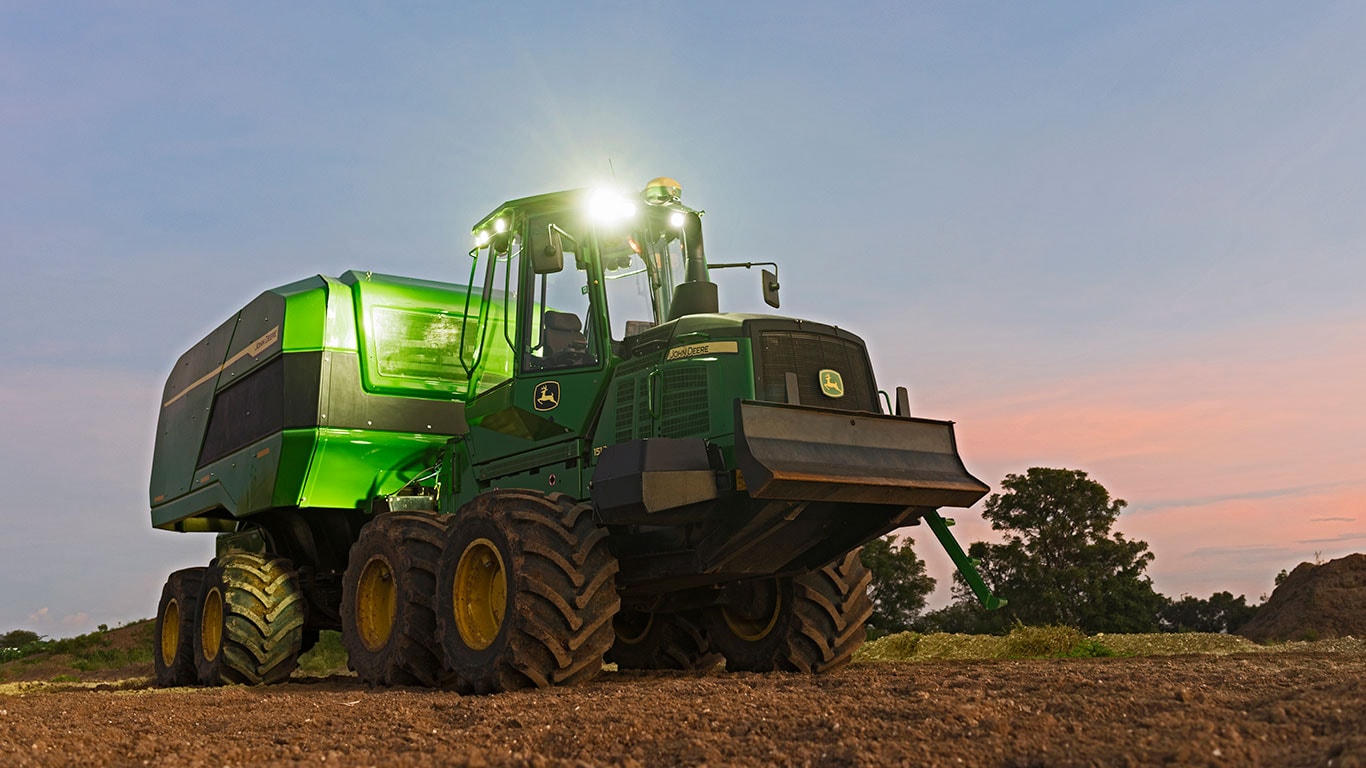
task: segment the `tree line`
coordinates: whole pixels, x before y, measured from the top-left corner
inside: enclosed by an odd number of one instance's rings
[[[983,609],[960,576],[955,573],[952,604],[926,613],[926,601],[936,583],[912,548],[913,539],[899,544],[892,535],[870,542],[862,549],[862,560],[874,574],[870,591],[876,609],[868,625],[874,636],[909,630],[927,632],[1004,633],[1017,624],[1072,626],[1088,633],[1197,632],[1234,632],[1251,618],[1258,608],[1226,591],[1203,598],[1184,595],[1175,600],[1156,592],[1145,571],[1154,556],[1146,542],[1131,539],[1112,529],[1127,502],[1112,498],[1107,490],[1081,470],[1032,468],[1022,475],[1010,474],[1001,482],[1002,492],[987,497],[982,515],[1005,539],[999,543],[972,542],[967,550],[993,593],[1008,600],[1006,607],[990,612]]]

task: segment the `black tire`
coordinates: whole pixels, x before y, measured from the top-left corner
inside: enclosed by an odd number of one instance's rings
[[[287,679],[296,667],[302,643],[306,605],[296,571],[288,559],[245,553],[232,553],[223,557],[205,572],[194,646],[195,665],[199,681],[207,686],[236,683],[252,685],[277,683]]]
[[[434,687],[442,684],[446,677],[441,651],[435,637],[434,601],[437,565],[449,517],[419,512],[395,512],[380,515],[365,526],[350,552],[344,578],[341,608],[343,645],[348,654],[348,664],[367,685],[416,685]]]
[[[195,632],[198,618],[198,607],[205,567],[197,567],[173,572],[168,578],[159,601],[154,640],[154,672],[156,684],[161,687],[193,685],[198,682],[194,659]]]
[[[593,523],[591,507],[562,494],[545,495],[532,491],[491,491],[462,506],[449,530],[437,577],[437,634],[459,691],[480,694],[528,688],[583,683],[598,674],[614,637],[612,620],[621,603],[614,584],[619,565],[608,549],[607,530]]]
[[[724,655],[728,671],[825,673],[845,666],[865,638],[865,624],[874,609],[866,591],[872,575],[854,550],[812,574],[747,582],[727,590],[736,600],[708,611],[706,625],[714,646]]]
[[[615,639],[607,658],[623,670],[675,670],[695,672],[705,672],[717,666],[724,658],[713,649],[699,617],[693,613],[654,613],[638,611],[620,611],[614,620]]]

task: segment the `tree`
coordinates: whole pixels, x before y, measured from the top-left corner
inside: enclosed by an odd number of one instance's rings
[[[1179,600],[1169,602],[1160,612],[1160,625],[1165,632],[1193,632],[1232,633],[1247,623],[1258,610],[1258,606],[1247,605],[1245,596],[1233,597],[1230,591],[1216,592],[1207,600],[1185,595]]]
[[[896,537],[891,535],[865,543],[859,558],[871,572],[872,580],[869,590],[875,609],[868,623],[869,628],[878,635],[909,630],[925,607],[927,598],[934,588],[937,580],[927,574],[924,561],[917,557],[912,548],[914,541],[907,537],[901,546],[895,546]]]
[[[992,614],[977,611],[981,624],[976,631],[1003,631],[1017,620],[1032,625],[1068,625],[1090,632],[1139,632],[1155,630],[1165,598],[1154,591],[1144,571],[1153,558],[1145,542],[1129,539],[1112,529],[1126,501],[1111,498],[1107,490],[1081,470],[1033,468],[1023,475],[1007,474],[1001,485],[1004,492],[989,496],[982,516],[1006,536],[1000,545],[974,541],[967,553],[980,561],[981,574],[994,593],[1009,600],[1009,606]],[[964,584],[958,578],[954,591],[961,601],[972,600]]]
[[[41,636],[35,632],[21,629],[17,629],[6,633],[0,636],[0,648],[20,648],[40,640]]]

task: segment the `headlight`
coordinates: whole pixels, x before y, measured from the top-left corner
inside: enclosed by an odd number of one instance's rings
[[[588,212],[591,219],[600,224],[615,224],[630,219],[635,215],[636,207],[632,201],[610,190],[598,190],[591,194],[588,201]]]

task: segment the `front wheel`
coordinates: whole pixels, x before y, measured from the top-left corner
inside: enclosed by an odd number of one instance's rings
[[[794,577],[749,580],[727,588],[727,602],[708,610],[705,623],[714,647],[723,654],[729,671],[824,673],[845,666],[865,638],[865,624],[874,609],[866,591],[872,576],[855,550],[814,572]]]
[[[534,687],[577,684],[597,675],[613,639],[612,619],[621,604],[614,585],[618,564],[608,549],[607,530],[593,523],[590,507],[561,494],[544,495],[529,491],[491,491],[462,506],[449,530],[437,575],[436,632],[459,691],[480,694]]]

